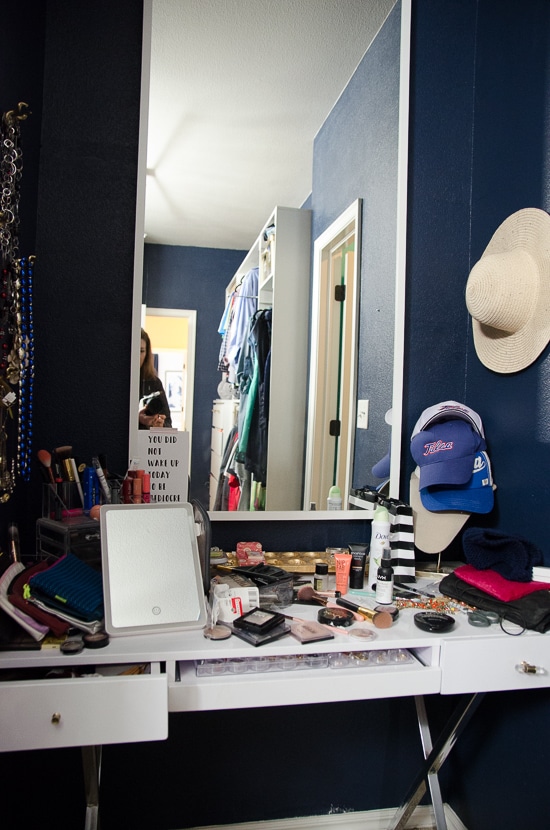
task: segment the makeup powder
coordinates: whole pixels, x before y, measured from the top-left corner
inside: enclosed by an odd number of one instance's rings
[[[319,610],[318,615],[318,622],[338,627],[346,627],[352,625],[355,619],[353,613],[346,609],[342,608],[324,607]]]

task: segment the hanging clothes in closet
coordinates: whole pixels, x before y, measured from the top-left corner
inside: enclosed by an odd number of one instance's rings
[[[257,302],[259,269],[257,267],[249,270],[229,298],[223,313],[218,330],[222,338],[218,367],[222,371],[227,374],[227,379],[231,384],[235,384],[238,365],[242,347],[246,339],[250,319],[257,310]]]
[[[238,423],[238,440],[234,468],[241,482],[241,495],[239,503],[239,510],[255,510],[264,508],[267,479],[267,440],[269,413],[269,389],[271,342],[271,326],[272,314],[271,309],[263,309],[256,312],[250,320],[246,340],[242,346],[237,372],[237,384],[240,396]]]

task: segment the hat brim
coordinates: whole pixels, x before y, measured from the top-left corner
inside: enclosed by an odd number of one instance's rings
[[[465,405],[453,400],[448,400],[429,407],[422,412],[415,425],[412,432],[411,439],[415,437],[418,433],[427,429],[434,424],[441,421],[461,419],[469,422],[474,429],[484,438],[484,430],[481,418],[478,413]]]
[[[462,487],[450,488],[429,488],[421,490],[420,494],[423,506],[428,510],[432,512],[455,511],[465,511],[472,513],[485,514],[492,511],[494,504],[494,494],[493,489],[490,485],[480,488],[470,489]]]
[[[428,487],[439,485],[460,485],[465,484],[470,480],[474,463],[475,455],[475,451],[459,458],[453,459],[444,458],[442,461],[428,464],[424,466],[420,466],[420,482],[419,487],[421,491]]]
[[[389,452],[373,466],[371,472],[374,477],[378,478],[387,479],[390,475],[390,454]]]
[[[535,361],[545,348],[550,340],[550,216],[545,211],[535,208],[525,208],[511,215],[497,229],[482,256],[505,253],[515,249],[525,249],[535,261],[540,275],[539,294],[534,313],[526,324],[517,331],[509,333],[484,324],[472,317],[472,328],[475,349],[480,361],[488,368],[499,373],[509,374],[522,370]]]
[[[415,546],[424,553],[431,554],[439,554],[449,546],[469,519],[470,513],[457,511],[433,512],[427,511],[422,502],[419,489],[419,481],[416,471],[411,474],[409,499],[413,512],[414,542]]]

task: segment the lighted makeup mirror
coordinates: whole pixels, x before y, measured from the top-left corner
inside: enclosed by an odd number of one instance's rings
[[[101,509],[101,529],[102,566],[105,606],[105,629],[111,636],[176,631],[203,628],[206,622],[206,608],[193,509],[190,505],[141,504],[137,505],[106,505]]]

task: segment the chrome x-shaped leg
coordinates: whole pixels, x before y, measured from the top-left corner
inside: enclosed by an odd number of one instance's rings
[[[404,830],[410,817],[425,793],[428,784],[435,816],[437,830],[447,830],[446,822],[438,777],[438,773],[460,735],[473,715],[485,695],[475,694],[469,697],[463,698],[436,741],[433,747],[423,697],[416,697],[416,709],[425,759],[425,762],[388,827],[388,830]]]

